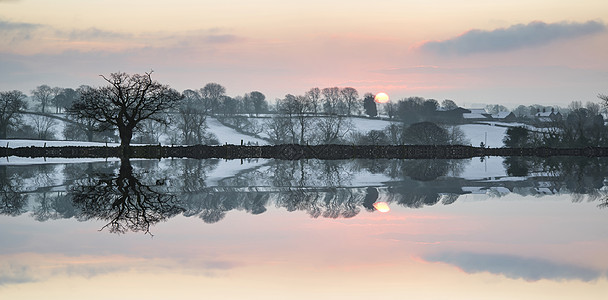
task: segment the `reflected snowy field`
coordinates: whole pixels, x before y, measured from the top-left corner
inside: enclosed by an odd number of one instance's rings
[[[268,298],[301,299],[368,299],[372,297],[386,299],[572,299],[605,299],[607,287],[608,256],[603,255],[608,244],[605,175],[606,159],[531,159],[477,158],[469,160],[349,160],[345,161],[211,160],[146,160],[18,165],[1,165],[0,234],[0,298],[5,299],[105,299],[119,295],[136,299],[197,298],[248,299]]]

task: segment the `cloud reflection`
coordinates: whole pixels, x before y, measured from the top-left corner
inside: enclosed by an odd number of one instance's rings
[[[34,277],[30,267],[26,265],[11,263],[0,264],[0,286],[11,284],[18,284],[23,283],[34,282],[38,280]]]
[[[462,253],[442,253],[440,254],[427,256],[425,259],[432,262],[440,262],[450,264],[458,267],[467,273],[489,272],[489,273],[502,275],[512,279],[523,279],[529,281],[537,281],[542,279],[559,281],[566,280],[579,280],[587,282],[598,279],[603,276],[602,272],[584,267],[557,263],[547,260],[532,258],[528,258],[510,255],[494,254]]]

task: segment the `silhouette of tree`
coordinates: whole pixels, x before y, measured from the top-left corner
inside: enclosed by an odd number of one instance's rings
[[[306,92],[306,96],[309,100],[311,104],[313,113],[316,114],[318,113],[318,109],[320,104],[321,90],[317,87],[315,87]]]
[[[454,101],[449,99],[446,99],[442,101],[441,106],[444,110],[453,110],[458,108],[458,106]]]
[[[316,125],[317,137],[318,143],[323,144],[340,143],[343,138],[350,132],[353,127],[352,121],[343,116],[339,115],[332,115],[325,117],[319,117],[316,121]]]
[[[377,106],[374,97],[374,95],[370,93],[366,93],[364,96],[363,105],[365,112],[368,116],[373,117],[377,116]]]
[[[384,131],[380,130],[371,130],[366,134],[361,136],[355,142],[359,145],[387,145],[390,143],[388,137]]]
[[[26,109],[27,105],[25,101],[26,96],[22,92],[17,90],[12,90],[14,91],[0,92],[0,138],[4,139],[7,138],[9,128],[18,126],[21,121],[21,116],[19,113],[19,111]]]
[[[379,195],[377,188],[373,187],[367,187],[365,197],[362,205],[366,210],[370,211],[374,211],[375,209],[373,205],[377,200]]]
[[[27,211],[27,195],[23,194],[20,189],[23,182],[21,175],[17,173],[12,173],[7,170],[11,167],[4,165],[0,165],[0,214],[15,216],[21,215]]]
[[[221,103],[220,103],[223,96],[225,96],[226,90],[223,86],[217,83],[208,83],[199,91],[203,99],[203,105],[207,113],[211,112],[213,114],[217,113],[220,107]]]
[[[80,95],[79,95],[78,91],[71,88],[58,88],[58,93],[53,97],[52,102],[56,109],[55,113],[59,113],[63,110],[66,110],[70,108],[73,103],[78,99]]]
[[[337,87],[332,87],[330,88],[326,88],[322,89],[322,93],[324,97],[324,101],[323,106],[325,113],[330,114],[338,114],[342,113],[342,108],[343,104],[341,100],[340,93],[340,89]]]
[[[46,112],[46,107],[50,105],[54,97],[58,94],[60,90],[57,88],[51,88],[50,86],[46,85],[40,85],[35,88],[35,89],[31,91],[32,93],[33,99],[38,102],[40,102],[41,111],[44,113]]]
[[[249,94],[249,96],[253,104],[255,114],[257,115],[268,112],[268,104],[265,99],[266,99],[265,95],[262,93],[258,91],[254,91]]]
[[[597,98],[598,97],[601,101],[601,105],[605,108],[603,109],[608,109],[608,95],[602,94],[598,94]]]
[[[340,90],[340,94],[343,100],[343,101],[346,105],[347,110],[347,114],[350,115],[353,113],[353,110],[358,110],[359,108],[358,96],[358,91],[355,89],[351,87],[345,87]]]
[[[429,122],[419,122],[411,125],[405,128],[403,132],[403,139],[405,143],[415,145],[445,145],[449,144],[449,133],[444,129],[433,123]]]
[[[82,92],[81,98],[72,105],[70,113],[80,119],[93,119],[102,124],[109,124],[118,129],[124,156],[129,154],[128,148],[131,142],[134,130],[144,120],[153,120],[162,123],[168,121],[161,113],[175,106],[182,97],[178,92],[151,79],[151,73],[129,75],[125,73],[112,73],[109,78],[101,77],[110,85],[95,89],[87,89]]]
[[[312,108],[308,98],[304,96],[295,96],[288,93],[281,102],[277,104],[279,112],[289,117],[292,122],[291,127],[291,132],[293,143],[306,144],[306,133],[309,133],[312,122],[311,118],[307,114]]]
[[[525,147],[528,145],[529,131],[524,127],[518,126],[520,127],[509,127],[506,132],[506,136],[504,137],[503,142],[506,147],[516,148]]]
[[[202,143],[204,138],[204,134],[206,130],[206,120],[207,116],[204,110],[202,98],[198,92],[191,90],[186,90],[182,93],[183,97],[183,101],[178,106],[178,113],[176,117],[176,125],[179,130],[181,139],[181,143],[188,145]]]
[[[513,156],[509,156],[504,158],[503,164],[506,169],[507,175],[512,176],[519,176],[521,177],[528,176],[530,169],[529,160],[526,160],[525,158]]]

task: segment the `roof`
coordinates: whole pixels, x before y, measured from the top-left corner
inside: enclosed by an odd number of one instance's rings
[[[496,114],[491,114],[492,118],[497,119],[503,119],[510,115],[512,113],[510,112],[500,112]]]
[[[468,119],[489,119],[488,115],[485,109],[468,109],[466,110],[471,112],[469,113],[463,113],[463,118]]]
[[[482,108],[478,109],[468,109],[471,113],[476,114],[487,114],[486,110]]]

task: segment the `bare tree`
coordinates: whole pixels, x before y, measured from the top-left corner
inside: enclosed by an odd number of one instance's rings
[[[590,101],[585,104],[585,108],[590,112],[588,113],[592,116],[595,116],[600,115],[601,111],[602,108],[601,108],[600,104],[594,102],[590,102]]]
[[[39,115],[32,115],[31,117],[34,124],[34,129],[38,138],[43,140],[54,139],[55,137],[53,130],[53,128],[57,125],[57,121],[50,117]]]
[[[445,128],[448,134],[448,143],[452,145],[465,145],[470,144],[470,140],[466,138],[466,134],[458,126],[446,126]]]
[[[310,130],[311,118],[307,114],[311,111],[312,107],[307,97],[303,96],[296,96],[289,94],[279,103],[279,112],[287,116],[291,119],[292,123],[293,141],[302,144],[306,144],[306,133]]]
[[[138,143],[145,144],[159,144],[160,138],[167,129],[167,122],[160,123],[150,119],[142,120],[138,125],[136,129],[136,133]],[[168,114],[164,116],[168,118]]]
[[[338,115],[332,115],[330,116],[317,118],[316,122],[316,127],[318,143],[323,144],[328,144],[337,143],[348,134],[351,129],[353,125],[351,121],[345,117]]]
[[[397,115],[398,109],[397,105],[391,102],[389,102],[385,104],[385,111],[389,117],[389,119],[392,119]]]
[[[201,90],[200,88],[200,93],[203,99],[203,105],[207,112],[216,113],[220,106],[221,97],[225,95],[226,91],[225,87],[217,83],[207,83]]]
[[[325,112],[329,114],[334,114],[338,113],[339,108],[340,104],[340,89],[337,87],[333,87],[329,88],[325,88],[321,91],[324,97],[324,101],[325,101],[323,105],[324,109]]]
[[[12,90],[14,91],[0,92],[0,138],[6,138],[7,136],[8,129],[15,126],[20,123],[21,119],[21,114],[20,116],[19,111],[26,109],[27,105],[25,101],[26,96],[22,92],[17,90]]]
[[[203,143],[204,133],[206,129],[206,116],[202,102],[202,98],[198,92],[191,90],[186,90],[182,93],[184,98],[184,99],[178,108],[178,120],[177,125],[181,133],[183,143],[188,145],[192,144]]]
[[[598,96],[597,96],[601,101],[601,105],[606,109],[608,109],[608,95],[602,94],[598,94]]]
[[[347,114],[350,115],[352,114],[353,110],[358,110],[360,105],[359,104],[358,99],[359,95],[357,90],[351,87],[345,87],[340,90],[340,94],[347,108]]]
[[[308,99],[312,107],[312,111],[316,114],[318,113],[319,101],[320,103],[321,90],[317,87],[315,87],[306,92],[306,96]]]
[[[109,124],[118,129],[124,155],[129,154],[127,150],[131,142],[134,131],[141,121],[150,119],[164,124],[167,120],[161,113],[175,106],[183,98],[178,92],[151,79],[151,73],[129,75],[125,73],[112,73],[108,78],[101,76],[109,85],[101,88],[85,90],[79,100],[72,105],[71,112],[80,119],[93,119],[102,124]]]
[[[291,136],[290,128],[292,127],[291,119],[284,115],[278,114],[273,116],[270,120],[266,122],[266,132],[271,140],[274,144],[293,143]]]
[[[45,85],[40,85],[35,88],[32,92],[32,95],[35,100],[41,103],[40,104],[41,110],[44,114],[46,107],[50,105],[52,100],[56,95],[58,91],[58,89],[54,88],[49,87],[51,86]]]
[[[69,109],[69,106],[73,105],[74,102],[78,101],[79,97],[86,92],[91,93],[93,88],[89,86],[85,85],[81,86],[75,91],[76,95],[70,102],[68,107],[66,108],[67,112],[67,118],[74,122],[66,124],[64,131],[64,137],[69,140],[84,140],[91,142],[96,140],[103,141],[113,140],[115,137],[114,131],[110,123],[102,123],[92,118],[79,118],[78,113]],[[69,89],[65,89],[64,93]]]

